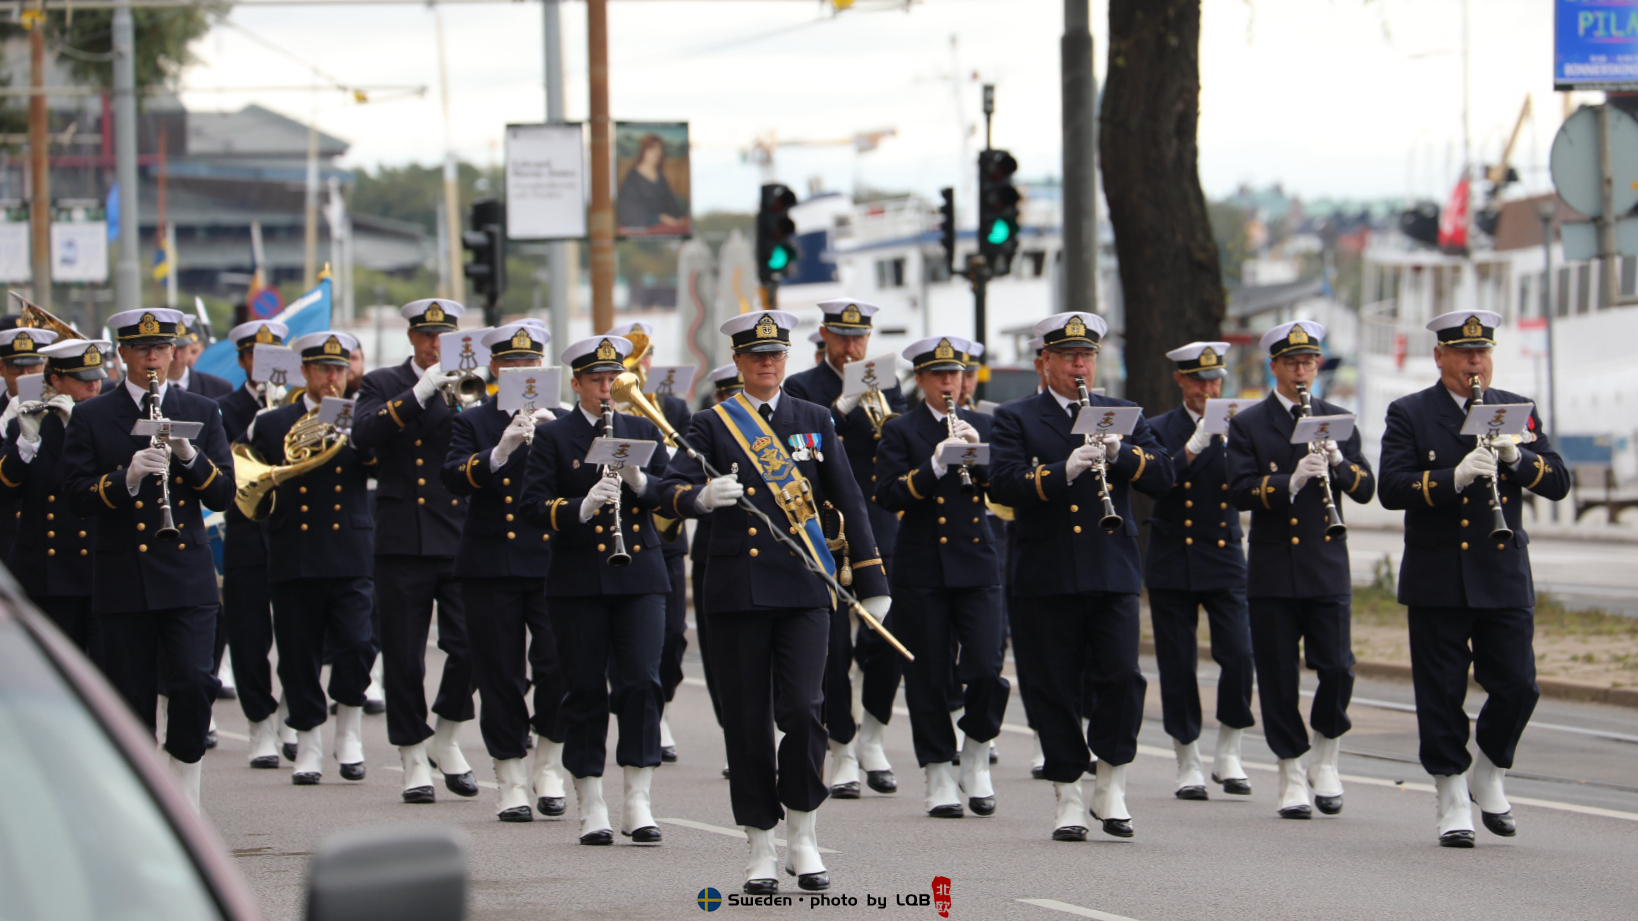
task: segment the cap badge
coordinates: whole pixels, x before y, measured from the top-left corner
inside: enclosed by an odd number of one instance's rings
[[[435,300],[423,314],[423,321],[426,323],[440,323],[445,321],[446,317],[445,313]]]
[[[1210,348],[1206,348],[1199,357],[1199,365],[1202,367],[1211,367],[1217,365],[1217,356],[1214,350]]]
[[[1483,327],[1479,319],[1475,316],[1470,316],[1462,328],[1463,336],[1467,338],[1479,338],[1483,336]]]
[[[255,343],[268,344],[273,344],[276,338],[270,327],[264,325],[259,327],[254,337]]]
[[[159,323],[155,317],[150,313],[144,313],[139,322],[138,327],[138,334],[141,336],[157,336],[161,335],[161,328]]]
[[[25,333],[21,333],[13,339],[12,344],[13,350],[19,352],[34,351],[34,343],[31,337]]]
[[[1309,343],[1309,337],[1305,330],[1299,325],[1294,325],[1288,335],[1288,341],[1290,345],[1304,345]]]
[[[861,322],[861,313],[856,305],[850,304],[844,310],[841,315],[842,323],[857,324]]]
[[[941,339],[934,351],[934,360],[949,360],[955,358],[955,352],[948,339]]]
[[[603,339],[600,343],[596,351],[596,358],[600,361],[615,361],[619,359],[619,354],[617,350],[608,339]]]
[[[511,340],[511,346],[515,349],[530,349],[532,346],[532,341],[526,331],[520,329],[514,335]]]
[[[766,339],[774,339],[778,338],[778,327],[774,320],[769,315],[765,314],[758,323],[755,329],[755,336],[757,340]]]
[[[342,347],[337,337],[333,335],[326,340],[323,346],[323,353],[327,355],[341,355],[343,351]]]
[[[1085,324],[1079,316],[1075,314],[1068,322],[1064,328],[1065,336],[1071,338],[1084,338],[1087,332]]]
[[[93,367],[102,365],[102,357],[98,348],[94,346],[89,346],[83,354],[83,365],[87,367]]]

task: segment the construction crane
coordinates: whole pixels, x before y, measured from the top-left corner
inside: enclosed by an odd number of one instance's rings
[[[847,138],[816,140],[779,139],[772,130],[759,134],[749,147],[741,151],[742,162],[754,163],[760,166],[763,184],[776,182],[775,153],[778,148],[803,147],[835,147],[852,146],[857,154],[875,150],[883,139],[896,136],[896,129],[886,128],[878,130],[859,132]]]

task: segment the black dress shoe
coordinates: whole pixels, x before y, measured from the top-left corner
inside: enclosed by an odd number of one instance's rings
[[[952,758],[951,762],[954,766],[959,767],[961,763],[961,756],[959,751],[957,751]]]
[[[1506,837],[1512,837],[1516,835],[1516,820],[1511,812],[1496,814],[1481,811],[1482,821],[1487,830],[1499,836]]]
[[[212,729],[207,731],[204,742],[204,747],[209,750],[217,748],[219,743],[218,735],[216,730]]]
[[[1280,817],[1284,819],[1305,820],[1311,819],[1312,815],[1311,807],[1307,805],[1299,805],[1279,809],[1278,813]]]
[[[332,715],[336,715],[338,711],[338,703],[332,700],[329,705],[329,713]]]
[[[1208,793],[1205,787],[1201,785],[1192,785],[1179,788],[1175,792],[1176,797],[1183,800],[1189,800],[1204,801],[1209,799]]]
[[[364,761],[352,764],[341,764],[339,773],[343,779],[351,781],[362,781],[366,775],[366,767]]]
[[[954,803],[952,804],[944,804],[936,806],[928,810],[928,816],[935,818],[943,818],[958,819],[964,817],[964,810],[960,803]]]
[[[830,884],[828,872],[821,872],[802,874],[797,879],[799,888],[805,891],[814,892],[829,890]]]
[[[968,801],[968,805],[975,815],[987,817],[994,814],[996,807],[996,802],[994,796],[988,797],[970,797]]]
[[[463,797],[474,797],[478,795],[479,788],[472,772],[468,771],[462,774],[444,774],[446,788],[451,792]]]
[[[1041,780],[1045,779],[1044,766],[1032,766],[1030,770],[1032,779],[1037,780]]]
[[[626,837],[631,838],[633,843],[648,844],[659,844],[662,840],[661,830],[656,826],[645,826],[628,833],[622,832]]]
[[[873,791],[883,794],[891,794],[897,792],[896,778],[891,770],[884,770],[880,771],[866,771],[866,783]]]
[[[721,775],[724,779],[728,779],[730,776],[730,768],[725,765],[721,772]]]
[[[279,767],[279,755],[267,755],[250,759],[249,766],[254,769],[275,769]]]
[[[404,802],[408,804],[430,804],[435,802],[435,792],[433,786],[428,785],[403,790],[401,795]]]
[[[292,774],[292,783],[295,785],[316,785],[320,783],[321,775],[315,772],[301,772]]]
[[[507,809],[498,813],[498,821],[512,823],[525,823],[533,821],[533,814],[527,805]]]
[[[1057,827],[1052,834],[1052,840],[1059,841],[1087,841],[1088,829],[1082,826],[1072,826]]]
[[[366,699],[363,709],[364,713],[368,715],[378,715],[385,712],[386,708],[386,704],[384,700],[374,699]]]
[[[1133,838],[1135,833],[1130,819],[1101,819],[1103,833],[1120,838]]]
[[[830,788],[830,794],[832,798],[841,799],[860,799],[860,786],[858,782],[849,782],[835,785]]]
[[[235,687],[223,685],[218,688],[216,695],[216,700],[236,700],[238,696]]]
[[[585,834],[579,837],[579,842],[582,845],[593,846],[608,846],[613,844],[613,832],[609,829],[602,829]]]
[[[990,765],[996,764],[999,760],[997,751],[993,745],[989,749],[988,755]]]
[[[1440,835],[1439,841],[1440,847],[1470,849],[1475,847],[1475,834],[1472,830],[1463,829],[1446,832]]]
[[[753,896],[776,895],[778,891],[778,880],[773,878],[748,879],[744,884],[742,890],[744,894]]]
[[[293,763],[296,759],[298,750],[295,742],[286,742],[281,744],[281,750],[284,758]]]
[[[1246,796],[1251,794],[1251,787],[1247,778],[1232,778],[1224,779],[1213,773],[1212,780],[1221,785],[1225,794]]]
[[[564,815],[566,811],[566,797],[538,797],[536,807],[542,815],[550,817],[558,817]]]
[[[678,762],[677,750],[675,746],[662,746],[660,750],[661,762],[667,764]]]
[[[1343,810],[1343,796],[1321,796],[1315,795],[1314,803],[1321,813],[1330,816],[1340,814]]]

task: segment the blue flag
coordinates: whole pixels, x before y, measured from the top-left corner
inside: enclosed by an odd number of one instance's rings
[[[329,329],[331,324],[332,306],[332,278],[324,274],[316,287],[295,301],[270,319],[288,325],[289,331],[286,342],[308,333]],[[245,374],[239,366],[236,343],[224,338],[206,348],[201,354],[195,366],[198,370],[225,378],[237,388],[246,381]]]

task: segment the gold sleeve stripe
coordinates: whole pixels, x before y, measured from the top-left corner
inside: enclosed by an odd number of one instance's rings
[[[1271,510],[1268,500],[1268,496],[1272,490],[1268,486],[1269,476],[1265,476],[1262,481],[1262,485],[1257,491],[1260,498],[1265,508]]]
[[[21,485],[20,482],[13,482],[5,476],[4,469],[4,463],[5,457],[0,457],[0,482],[2,482],[8,487],[15,488]]]
[[[1043,465],[1036,467],[1033,477],[1035,487],[1039,496],[1042,501],[1048,501],[1041,483],[1041,478],[1051,472]]]
[[[1535,464],[1538,472],[1536,478],[1524,488],[1529,489],[1533,489],[1550,469],[1548,465],[1538,457]]]
[[[904,482],[914,498],[918,500],[922,500],[926,498],[918,492],[914,486],[913,478],[917,471],[915,468],[904,476]]]
[[[559,507],[563,504],[563,500],[555,500],[550,503],[550,520],[552,531],[560,530],[557,520],[557,514]]]
[[[111,510],[117,507],[106,497],[105,488],[107,484],[107,475],[105,475],[97,481],[96,489],[99,496]]]
[[[385,405],[388,412],[399,427],[404,428],[405,424],[398,415],[395,406],[397,401],[388,401]]]
[[[211,465],[211,473],[204,483],[196,486],[192,487],[195,491],[202,491],[209,487],[220,472],[219,468],[208,458],[205,460]]]
[[[480,461],[481,454],[475,453],[469,459],[465,466],[465,474],[470,484],[475,488],[481,488],[481,484],[478,484],[473,476],[473,469]]]
[[[1363,472],[1361,467],[1356,464],[1350,464],[1355,476],[1355,478],[1352,485],[1348,487],[1348,492],[1352,493],[1358,488],[1362,480]]]
[[[852,563],[852,568],[856,570],[872,566],[882,566],[882,560],[879,558],[865,560]]]
[[[1137,470],[1131,478],[1132,482],[1140,479],[1146,467],[1147,459],[1147,455],[1137,446],[1132,447],[1139,461],[1139,466]]]
[[[674,489],[672,503],[675,516],[679,521],[687,516],[680,509],[679,503],[684,496],[692,490],[693,486],[688,484],[678,486]]]
[[[1435,484],[1430,483],[1431,471],[1424,471],[1421,483],[1422,487],[1421,491],[1428,506],[1433,508],[1434,504],[1431,493],[1432,489]]]

